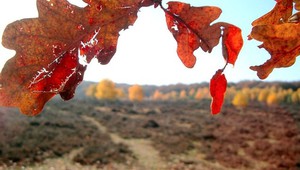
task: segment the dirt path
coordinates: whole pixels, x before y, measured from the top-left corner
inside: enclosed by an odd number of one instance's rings
[[[56,158],[46,159],[42,164],[38,164],[33,166],[27,167],[21,167],[23,168],[18,167],[14,167],[14,166],[6,168],[0,168],[0,170],[14,170],[18,169],[27,170],[95,170],[99,169],[95,166],[83,166],[77,163],[75,163],[72,161],[75,156],[83,150],[83,148],[78,148],[80,149],[75,149],[68,154],[67,154],[60,158]]]
[[[89,122],[97,127],[100,132],[105,133],[109,133],[110,137],[114,143],[122,143],[128,145],[130,149],[138,159],[138,165],[137,169],[158,170],[166,169],[168,167],[167,166],[160,156],[158,151],[153,147],[151,142],[150,140],[142,139],[125,139],[119,136],[118,134],[114,133],[110,133],[108,131],[106,127],[92,117],[87,116],[83,116],[83,119]]]

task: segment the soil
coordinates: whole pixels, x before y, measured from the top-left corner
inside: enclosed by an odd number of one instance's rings
[[[21,114],[15,109],[0,108],[0,169],[16,169],[20,168],[27,169],[77,169],[142,170],[146,169],[155,170],[229,170],[233,169],[244,170],[295,170],[300,169],[300,106],[278,106],[270,107],[257,103],[251,103],[247,108],[239,109],[228,104],[223,107],[222,113],[216,116],[211,115],[209,109],[210,101],[178,101],[162,102],[146,101],[138,103],[132,103],[127,101],[105,102],[90,100],[74,100],[67,102],[62,102],[58,100],[52,100],[38,117],[28,117]]]

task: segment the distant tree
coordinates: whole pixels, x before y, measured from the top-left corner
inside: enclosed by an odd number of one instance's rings
[[[276,92],[272,92],[268,94],[266,101],[269,106],[273,105],[277,105],[279,102]]]
[[[117,98],[120,99],[127,97],[126,96],[124,90],[125,89],[120,88],[116,88]]]
[[[202,100],[203,98],[203,96],[201,88],[198,88],[195,94],[194,98],[197,100]]]
[[[260,88],[254,87],[255,88],[251,88],[250,96],[250,100],[253,101],[257,100],[258,96],[260,92]]]
[[[96,93],[96,84],[92,84],[89,86],[88,87],[85,91],[85,94],[86,96],[94,98]]]
[[[269,92],[267,89],[261,89],[258,94],[258,96],[257,100],[260,102],[266,102],[267,100],[267,99]]]
[[[134,85],[130,87],[129,87],[128,91],[129,99],[132,101],[137,101],[139,102],[143,100],[144,98],[144,94],[142,86],[138,85]]]
[[[189,91],[188,95],[190,98],[194,98],[194,96],[196,92],[197,91],[193,88],[192,87]]]
[[[298,104],[300,101],[300,100],[299,96],[297,92],[293,92],[291,95],[291,102],[294,104]]]
[[[202,88],[198,88],[195,94],[194,98],[197,100],[201,100],[206,98],[210,98],[210,94],[209,89],[208,87],[204,87]]]
[[[248,105],[249,101],[249,96],[241,91],[237,92],[232,101],[232,104],[237,107],[246,107]]]
[[[187,98],[187,94],[185,90],[181,90],[179,94],[179,99],[186,99]]]
[[[105,79],[101,81],[97,84],[96,89],[95,97],[98,99],[111,100],[115,100],[117,96],[117,91],[115,85],[116,84],[112,81],[107,79]]]
[[[235,96],[237,92],[236,88],[234,86],[230,86],[232,87],[227,88],[225,98],[227,101],[232,102],[232,101]]]
[[[298,103],[300,103],[300,89],[299,87],[295,93],[297,94],[298,98]]]
[[[152,96],[152,99],[155,100],[162,100],[163,98],[163,94],[157,89],[156,89]]]
[[[178,95],[176,91],[174,90],[168,93],[168,99],[171,100],[176,100],[178,97]]]

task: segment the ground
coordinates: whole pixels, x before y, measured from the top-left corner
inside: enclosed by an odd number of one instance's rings
[[[0,161],[1,169],[66,169],[89,169],[124,170],[130,169],[135,170],[199,170],[230,170],[234,169],[243,170],[295,170],[300,169],[300,106],[274,106],[270,107],[257,103],[251,103],[247,108],[236,108],[229,104],[225,104],[221,114],[213,117],[209,112],[210,101],[176,101],[162,102],[146,101],[138,103],[132,103],[127,101],[104,102],[93,100],[72,100],[68,102],[63,102],[55,99],[46,105],[43,113],[36,117],[28,117],[21,114],[15,109],[0,107]]]

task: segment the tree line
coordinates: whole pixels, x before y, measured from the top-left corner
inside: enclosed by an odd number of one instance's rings
[[[135,101],[150,100],[159,101],[192,100],[210,100],[210,95],[209,88],[207,84],[200,84],[184,85],[182,84],[158,87],[158,86],[151,87],[147,86],[135,85],[131,85],[124,87],[117,87],[113,81],[107,79],[103,79],[98,83],[92,84],[86,88],[85,93],[88,97],[100,100],[126,100]],[[225,97],[225,102],[230,103],[237,107],[244,107],[248,106],[250,102],[259,102],[270,106],[274,105],[283,104],[300,104],[300,88],[299,83],[282,83],[278,82],[270,83],[264,83],[254,82],[248,81],[250,82],[243,82],[236,84],[231,84],[229,88],[227,89]]]

